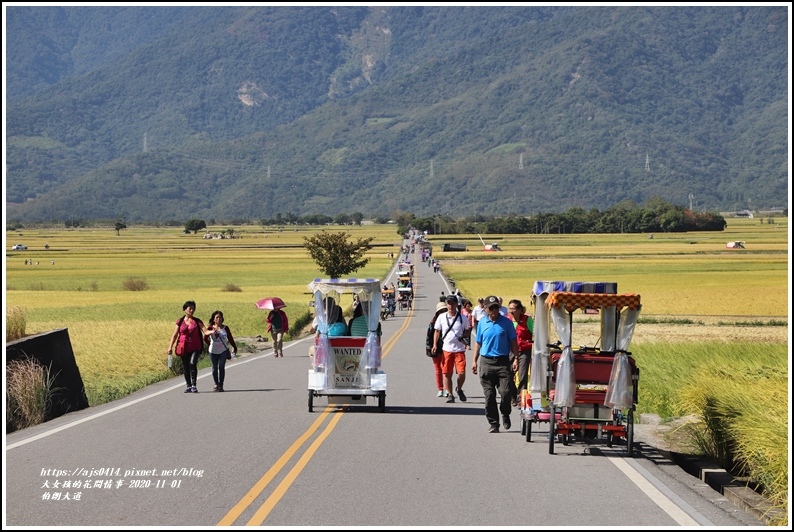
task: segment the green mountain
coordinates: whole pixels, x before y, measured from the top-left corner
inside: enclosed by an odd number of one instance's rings
[[[334,215],[343,212],[387,217],[396,211],[461,215],[560,212],[572,207],[604,209],[626,199],[640,203],[653,196],[701,210],[788,207],[788,37],[790,33],[789,7],[309,7],[6,7],[6,209],[8,221],[122,218],[127,222],[182,220],[195,217],[221,220],[271,218],[277,213]]]

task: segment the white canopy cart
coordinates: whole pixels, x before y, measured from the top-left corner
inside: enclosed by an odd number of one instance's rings
[[[313,297],[313,305],[315,309],[317,334],[315,338],[315,349],[312,364],[308,377],[308,410],[312,413],[315,396],[328,396],[329,404],[365,404],[368,396],[377,397],[379,411],[385,413],[386,375],[381,369],[381,343],[379,335],[379,325],[381,306],[381,287],[379,279],[316,279],[307,286]],[[366,317],[368,331],[366,337],[342,336],[328,336],[332,325],[334,306],[338,307],[343,294],[356,295]],[[347,397],[343,401],[338,397]]]

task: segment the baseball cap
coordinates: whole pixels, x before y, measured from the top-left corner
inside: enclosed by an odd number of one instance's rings
[[[501,306],[500,300],[497,296],[493,295],[487,296],[484,301],[485,307],[486,308],[488,308],[494,305]]]
[[[452,302],[456,303],[457,305],[458,300],[456,296],[452,295],[448,295],[445,299],[447,303]]]

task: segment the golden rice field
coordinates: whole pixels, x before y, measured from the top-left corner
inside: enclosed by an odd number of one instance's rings
[[[206,321],[215,309],[223,310],[227,323],[238,338],[265,334],[265,313],[253,307],[256,299],[276,295],[285,300],[291,322],[309,311],[306,284],[321,274],[302,246],[303,238],[320,230],[312,227],[282,230],[252,226],[234,227],[235,239],[203,239],[203,232],[185,235],[179,227],[131,227],[117,232],[112,228],[57,228],[15,231],[6,234],[5,279],[6,304],[25,310],[27,334],[68,327],[76,358],[91,394],[94,380],[113,375],[113,382],[136,381],[143,374],[147,383],[167,375],[164,354],[184,300],[196,300],[198,316]],[[528,303],[534,280],[578,280],[618,282],[619,291],[641,293],[644,317],[694,319],[696,323],[788,321],[788,219],[778,218],[773,226],[756,220],[730,219],[726,232],[642,235],[485,235],[486,242],[499,242],[503,252],[484,252],[477,234],[430,237],[444,272],[454,280],[465,296],[476,297],[493,293],[508,299],[517,298]],[[328,227],[332,231],[346,230],[355,238],[374,237],[370,263],[354,276],[383,278],[390,270],[402,241],[394,225]],[[444,242],[466,242],[470,251],[449,253],[438,251]],[[148,290],[126,291],[122,285],[130,278],[145,280]],[[728,240],[745,240],[745,250],[725,249]],[[761,327],[779,341],[784,327]],[[28,245],[28,251],[9,251],[16,242]],[[682,332],[691,326],[667,325],[668,330]],[[209,232],[220,233],[227,227],[208,227]],[[666,340],[676,335],[664,332]],[[691,331],[681,339],[692,339]]]

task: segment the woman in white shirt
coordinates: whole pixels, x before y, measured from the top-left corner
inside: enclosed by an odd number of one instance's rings
[[[236,356],[237,347],[232,334],[228,326],[224,325],[224,319],[223,314],[220,310],[216,310],[212,314],[209,325],[205,334],[209,339],[209,352],[213,368],[212,373],[213,379],[215,383],[214,391],[219,392],[224,392],[225,367],[226,361]]]

